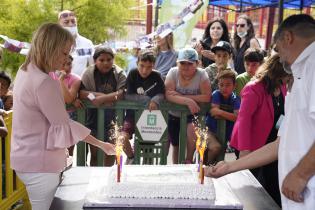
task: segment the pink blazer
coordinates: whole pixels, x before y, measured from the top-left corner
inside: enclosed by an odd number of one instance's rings
[[[241,104],[238,116],[233,129],[230,142],[231,146],[235,148],[240,151],[245,150],[249,150],[253,151],[263,146],[266,142],[269,134],[272,128],[274,120],[274,111],[272,99],[272,95],[268,94],[263,83],[262,82],[252,81],[247,84],[244,88],[241,93]],[[281,91],[284,97],[286,94],[286,88],[284,85],[281,87]]]

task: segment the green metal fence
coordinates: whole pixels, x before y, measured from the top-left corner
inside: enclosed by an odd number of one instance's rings
[[[167,157],[168,131],[166,129],[159,142],[154,144],[143,144],[144,142],[137,128],[135,131],[135,160],[134,164],[167,164]],[[104,140],[104,113],[106,109],[115,110],[117,118],[117,122],[119,126],[122,126],[124,117],[125,110],[135,110],[135,123],[137,122],[142,112],[146,109],[147,105],[145,103],[123,100],[124,101],[119,101],[112,106],[103,106],[97,108],[90,103],[89,102],[85,103],[85,108],[96,108],[97,110],[97,138]],[[168,112],[172,110],[180,113],[179,159],[179,163],[184,163],[185,159],[187,135],[186,137],[187,124],[186,119],[190,112],[187,106],[175,104],[165,101],[160,104],[159,109],[162,113],[167,124],[168,121]],[[223,148],[218,160],[224,159],[226,145],[225,132],[225,120],[218,120],[218,130],[217,135],[223,147]],[[77,166],[86,166],[86,151],[87,147],[85,142],[81,142],[77,144]],[[201,110],[198,115],[202,126],[204,126],[204,117],[211,107],[210,103],[203,103],[205,104],[200,104]],[[77,110],[78,116],[78,120],[80,123],[85,124],[86,114],[86,109]],[[104,156],[101,150],[97,152],[97,162],[99,166],[102,166]]]

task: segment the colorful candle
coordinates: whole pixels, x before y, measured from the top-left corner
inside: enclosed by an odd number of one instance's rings
[[[120,167],[120,163],[118,163],[117,166],[117,182],[119,183],[120,182],[121,172]]]
[[[201,171],[201,175],[200,184],[204,184],[204,169],[202,166]]]
[[[116,153],[117,169],[117,182],[120,182],[121,173],[122,169],[122,155],[121,155],[123,150],[123,146],[122,143],[121,138],[118,138],[116,142]]]
[[[198,130],[199,132],[199,128],[198,127],[195,131],[195,133],[197,138],[196,143],[196,160],[195,162],[198,166],[198,171],[199,173],[200,164],[199,157],[200,145],[201,139],[200,141],[201,137],[201,135],[200,137]]]
[[[199,177],[201,180],[202,176],[202,170],[203,166],[204,154],[206,148],[206,144],[207,144],[206,140],[203,140],[202,143],[201,147],[199,153],[200,151],[200,157],[199,172]]]

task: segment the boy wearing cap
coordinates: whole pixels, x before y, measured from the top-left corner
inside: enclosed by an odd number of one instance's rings
[[[240,93],[243,88],[251,79],[255,74],[258,69],[264,61],[264,53],[261,49],[253,48],[249,48],[245,51],[244,56],[244,65],[246,72],[243,73],[237,76],[236,81],[236,87],[235,92],[240,98]]]
[[[186,48],[180,50],[178,54],[177,67],[171,68],[166,77],[165,83],[166,93],[166,99],[171,102],[178,104],[187,105],[192,115],[187,116],[187,150],[186,163],[192,163],[193,156],[195,149],[195,141],[196,139],[194,126],[192,122],[195,114],[196,114],[200,111],[199,102],[209,102],[211,97],[211,86],[207,74],[204,70],[197,68],[198,64],[198,53],[192,48]],[[173,147],[173,163],[178,164],[179,135],[180,127],[180,113],[175,111],[170,111],[169,114],[168,124],[169,140]]]
[[[224,70],[230,70],[235,72],[229,65],[228,67],[228,63],[231,57],[232,51],[232,47],[229,42],[223,41],[219,41],[216,46],[211,49],[215,55],[215,63],[212,64],[208,66],[205,70],[207,72],[211,85],[212,91],[218,89],[218,81],[216,77],[217,77],[218,73]]]

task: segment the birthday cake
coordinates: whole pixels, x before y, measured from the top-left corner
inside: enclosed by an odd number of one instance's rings
[[[139,165],[137,166],[124,166],[122,170],[120,182],[117,182],[117,167],[112,167],[108,177],[107,184],[102,189],[100,193],[104,196],[110,198],[124,198],[147,199],[184,199],[207,200],[215,200],[215,191],[213,183],[211,179],[206,177],[204,180],[204,184],[200,184],[199,174],[195,165],[179,165],[157,166],[149,166]]]

